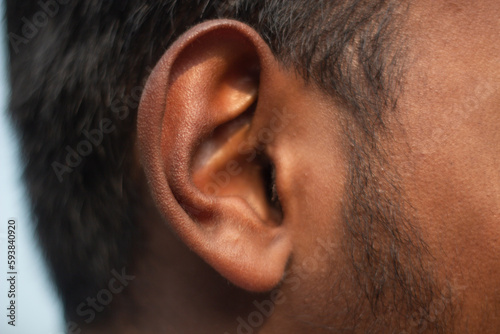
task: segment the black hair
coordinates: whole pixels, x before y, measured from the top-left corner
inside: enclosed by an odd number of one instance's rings
[[[173,41],[189,27],[208,19],[229,18],[244,22],[253,27],[264,38],[279,61],[285,66],[293,68],[307,80],[336,97],[345,104],[362,131],[370,135],[375,126],[383,126],[383,110],[395,102],[394,76],[398,74],[395,18],[401,11],[404,1],[384,0],[310,0],[114,0],[50,0],[34,1],[6,0],[6,14],[9,34],[11,99],[10,114],[19,134],[24,165],[24,179],[27,187],[40,244],[63,302],[67,318],[72,318],[78,304],[107,286],[113,268],[118,270],[130,263],[132,246],[140,237],[140,230],[135,223],[138,186],[133,177],[133,149],[137,103],[141,90],[150,70]]]

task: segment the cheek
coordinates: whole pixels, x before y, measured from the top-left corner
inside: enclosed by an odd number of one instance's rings
[[[403,177],[407,194],[428,240],[434,244],[437,252],[441,248],[448,258],[455,257],[450,263],[469,264],[481,256],[488,258],[487,249],[481,245],[492,245],[494,240],[500,240],[500,229],[497,224],[500,213],[500,144],[500,115],[498,107],[500,100],[500,37],[498,33],[500,7],[496,1],[482,2],[476,7],[465,1],[458,12],[444,12],[448,8],[441,2],[424,2],[413,7],[417,18],[408,23],[412,42],[410,58],[415,60],[408,69],[405,79],[405,88],[399,104],[398,121],[403,132],[398,135],[397,154],[393,157]]]
[[[500,71],[490,66],[492,60],[479,51],[473,56],[462,59],[471,50],[465,50],[450,56],[446,50],[454,46],[442,46],[436,51],[433,45],[425,45],[420,48],[434,57],[422,57],[409,72],[404,96],[400,99],[399,128],[404,130],[397,135],[393,162],[402,175],[405,192],[415,212],[416,220],[434,255],[441,264],[440,268],[448,276],[458,272],[466,273],[460,279],[487,283],[493,272],[497,275],[500,268],[500,260],[491,256],[500,252],[500,229],[497,224],[500,213],[500,166],[498,158],[500,154],[500,115],[498,108],[500,93]],[[473,267],[474,271],[463,270]]]
[[[473,308],[476,302],[483,303],[483,296],[488,295],[492,300],[500,298],[497,287],[500,274],[500,227],[498,223],[500,215],[500,174],[499,151],[500,115],[493,107],[496,96],[491,96],[477,105],[477,109],[467,109],[472,115],[467,118],[451,105],[435,104],[434,108],[422,108],[412,110],[412,117],[403,122],[403,127],[408,130],[401,141],[408,144],[395,159],[403,178],[403,183],[407,198],[415,212],[414,219],[435,260],[436,274],[447,281],[452,282],[453,288],[468,308]],[[463,95],[458,105],[467,105],[468,101],[472,101],[471,95]],[[423,133],[431,134],[427,137],[422,137]]]

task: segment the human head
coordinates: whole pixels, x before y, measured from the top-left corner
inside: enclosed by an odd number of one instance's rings
[[[196,268],[217,292],[199,299],[206,301],[226,296],[228,305],[241,304],[241,318],[252,312],[253,300],[269,300],[260,294],[278,287],[287,299],[263,325],[269,332],[338,329],[382,332],[388,329],[450,331],[464,325],[453,318],[460,313],[476,317],[478,297],[493,293],[483,315],[489,315],[498,298],[491,290],[500,266],[490,250],[498,249],[496,220],[499,210],[498,150],[494,144],[498,121],[493,105],[498,96],[498,58],[495,46],[499,6],[488,0],[478,4],[380,1],[308,1],[236,1],[56,2],[57,8],[11,1],[7,5],[8,31],[24,37],[11,43],[12,115],[20,133],[26,165],[25,176],[41,242],[70,319],[80,320],[77,306],[107,286],[114,272],[126,266],[137,278],[102,315],[103,324],[131,311],[124,305],[133,304],[139,313],[160,302],[151,300],[156,295],[168,300],[168,292],[181,288],[174,276],[192,280],[194,273],[183,271],[179,259],[189,268]],[[44,24],[33,21],[34,38],[27,38],[25,20],[48,8],[55,14]],[[141,283],[156,280],[154,293],[144,293]],[[199,25],[207,20],[225,18],[241,22],[215,21]],[[456,250],[464,244],[471,251],[466,255]],[[466,267],[481,261],[485,264],[472,271]],[[224,288],[225,278],[233,285]],[[481,277],[483,284],[472,286]]]

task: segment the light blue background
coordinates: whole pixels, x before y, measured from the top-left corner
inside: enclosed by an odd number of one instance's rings
[[[37,246],[23,187],[20,181],[20,167],[18,156],[16,140],[5,113],[8,97],[8,88],[6,68],[6,59],[7,55],[4,13],[4,1],[0,0],[1,15],[0,40],[0,196],[0,306],[0,334],[64,334],[64,324],[60,304],[48,279],[41,253]],[[7,295],[8,286],[7,281],[7,223],[9,218],[16,218],[18,227],[17,234],[17,269],[18,273],[17,292],[17,308],[16,327],[9,326],[6,309],[9,302]]]

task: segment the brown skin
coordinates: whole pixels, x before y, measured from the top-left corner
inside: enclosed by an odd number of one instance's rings
[[[423,256],[425,267],[439,293],[432,297],[431,317],[420,317],[404,305],[385,303],[384,312],[374,312],[383,321],[376,324],[355,278],[351,260],[342,246],[349,242],[342,215],[350,156],[342,126],[346,124],[346,112],[337,101],[278,64],[263,40],[250,27],[231,21],[213,21],[193,28],[170,48],[154,70],[145,89],[138,116],[138,158],[149,183],[145,191],[144,227],[146,242],[137,254],[136,276],[127,295],[131,302],[118,304],[116,314],[103,333],[237,333],[239,316],[248,322],[248,316],[257,309],[253,301],[269,300],[279,291],[275,310],[258,333],[332,333],[336,327],[352,329],[356,325],[354,332],[436,332],[434,325],[441,322],[450,333],[497,333],[500,326],[500,116],[500,4],[496,1],[419,1],[411,9],[403,30],[409,42],[406,73],[397,110],[387,118],[390,136],[383,137],[380,144],[388,151],[390,170],[398,172],[398,188],[405,192],[398,200],[410,204],[400,217],[414,224],[431,256]],[[276,192],[283,212],[265,194],[267,185],[262,173],[268,161],[276,167]],[[400,291],[392,289],[382,300],[388,301]],[[217,180],[211,175],[223,172],[230,177]],[[373,176],[383,175],[379,169]]]
[[[442,274],[448,276],[457,295],[462,295],[462,314],[457,320],[462,331],[468,330],[472,333],[496,333],[500,327],[499,316],[500,293],[500,103],[500,4],[496,1],[452,1],[440,2],[424,1],[415,6],[409,28],[415,62],[408,73],[407,84],[400,108],[400,119],[406,134],[404,138],[408,145],[406,155],[400,156],[400,170],[406,170],[404,177],[408,198],[415,208],[421,223],[420,228],[436,259],[442,266]]]

